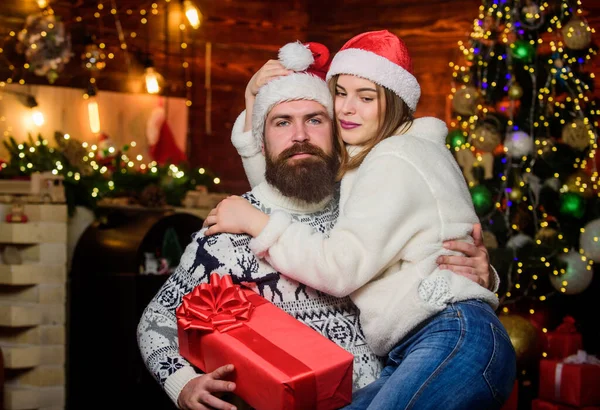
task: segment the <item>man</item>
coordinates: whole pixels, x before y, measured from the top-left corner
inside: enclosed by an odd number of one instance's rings
[[[263,260],[257,258],[248,247],[250,237],[245,235],[225,234],[205,237],[204,229],[194,235],[192,242],[187,246],[179,266],[145,310],[138,327],[138,340],[142,356],[148,368],[175,403],[181,408],[195,410],[212,408],[221,409],[235,409],[217,396],[221,393],[234,391],[235,383],[221,380],[234,370],[232,365],[224,366],[208,374],[200,374],[178,353],[175,310],[181,303],[182,297],[199,284],[207,282],[211,273],[230,274],[235,283],[243,284],[350,352],[354,355],[353,380],[354,390],[363,387],[377,379],[382,367],[381,359],[372,352],[366,343],[358,318],[358,311],[349,298],[336,298],[322,293],[282,276]],[[254,137],[262,142],[266,160],[265,182],[260,183],[243,197],[267,214],[278,208],[293,214],[295,219],[308,224],[320,232],[329,232],[335,223],[338,213],[335,177],[338,165],[338,157],[332,138],[333,101],[325,82],[316,76],[304,73],[295,73],[269,81],[260,88],[256,98],[252,120]],[[234,133],[241,132],[245,119],[242,114],[234,127]]]
[[[205,236],[200,230],[186,249],[179,266],[148,306],[139,323],[138,332],[139,345],[144,361],[170,397],[182,408],[192,408],[192,401],[214,408],[232,408],[211,393],[228,391],[234,384],[219,380],[233,369],[222,368],[210,374],[198,377],[196,370],[178,354],[175,310],[181,302],[182,297],[199,284],[207,281],[212,272],[232,275],[234,282],[244,284],[355,355],[354,370],[354,387],[363,387],[376,379],[381,369],[380,359],[372,353],[366,344],[358,320],[358,312],[348,298],[338,299],[321,293],[281,276],[264,261],[257,258],[248,248],[249,237],[245,235],[229,235]],[[298,73],[271,82],[263,88],[257,97],[257,103],[269,98],[269,92],[276,88],[283,101],[270,109],[264,123],[264,140],[265,156],[269,159],[266,172],[268,182],[260,184],[244,197],[265,212],[281,207],[294,214],[297,219],[323,232],[331,230],[338,215],[335,178],[338,162],[331,135],[333,102],[325,82],[319,78],[305,73]],[[282,84],[289,84],[288,97],[281,96]],[[314,94],[322,96],[321,101],[316,101]]]

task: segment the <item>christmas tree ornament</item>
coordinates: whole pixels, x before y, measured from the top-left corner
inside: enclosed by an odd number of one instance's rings
[[[24,223],[28,221],[28,218],[24,211],[24,206],[21,202],[16,202],[11,205],[10,211],[5,217],[5,221],[8,223]]]
[[[496,105],[495,110],[498,113],[508,116],[515,116],[518,114],[521,103],[519,99],[513,99],[506,97],[499,101]]]
[[[162,188],[155,184],[150,184],[143,189],[139,196],[138,201],[141,205],[150,208],[161,208],[167,205],[166,197],[165,193]]]
[[[526,22],[528,28],[533,26],[535,23],[541,19],[541,16],[539,6],[532,0],[525,0],[525,5],[521,9],[521,15],[522,21]]]
[[[589,258],[595,262],[600,262],[600,219],[596,219],[589,222],[584,226],[584,230],[581,234],[579,240],[580,248],[584,251],[584,255]]]
[[[466,138],[463,131],[459,130],[454,130],[450,132],[449,132],[446,139],[446,143],[449,148],[452,149],[456,150],[460,148],[465,145],[466,141]]]
[[[527,203],[523,202],[518,203],[516,208],[511,214],[511,227],[518,231],[528,231],[532,229],[533,223],[533,217],[530,211],[529,211]]]
[[[84,176],[89,176],[93,174],[94,170],[86,159],[87,159],[88,151],[83,147],[81,142],[72,137],[67,134],[56,132],[54,138],[57,145],[68,162]]]
[[[512,44],[510,46],[510,51],[514,59],[515,59],[524,63],[530,63],[535,55],[535,49],[533,45],[529,42],[524,40],[517,40]]]
[[[521,188],[518,186],[515,187],[507,189],[508,195],[511,201],[516,202],[518,203],[522,198],[523,194]]]
[[[520,232],[510,237],[506,244],[506,248],[518,249],[522,248],[533,243],[533,239],[529,236],[523,233]]]
[[[517,368],[521,370],[537,363],[537,359],[541,356],[541,339],[538,331],[532,323],[524,317],[514,314],[503,314],[498,317],[508,333],[510,340],[515,350],[517,362]]]
[[[560,212],[561,214],[579,219],[585,214],[585,199],[580,195],[576,193],[571,192],[567,192],[560,195]]]
[[[600,172],[600,147],[595,149],[591,150],[587,158],[586,157],[582,166],[584,170],[588,175],[592,175]]]
[[[580,195],[584,198],[589,199],[595,195],[595,184],[587,173],[581,170],[578,170],[571,174],[567,179],[565,183],[565,186],[568,192],[572,192]]]
[[[565,244],[564,239],[559,231],[553,227],[541,227],[536,233],[534,237],[535,244],[550,250],[556,250],[563,249]]]
[[[478,185],[470,189],[473,204],[477,214],[481,216],[489,212],[493,208],[493,204],[492,195],[490,191],[486,186],[482,185]]]
[[[84,42],[84,51],[81,55],[81,59],[84,67],[88,70],[93,74],[100,71],[104,69],[106,65],[106,55],[98,46],[95,42],[93,36],[87,36]]]
[[[106,133],[102,132],[98,135],[96,144],[97,146],[97,154],[96,156],[97,162],[104,164],[109,163],[115,157],[117,153],[112,140]]]
[[[568,295],[573,295],[581,293],[588,288],[593,278],[592,261],[574,250],[570,251],[559,256],[558,259],[565,264],[564,273],[559,273],[558,275],[550,274],[550,281],[553,287],[557,290]]]
[[[514,158],[519,158],[530,155],[533,151],[534,145],[533,138],[525,132],[521,131],[514,131],[506,135],[504,145],[509,155]]]
[[[453,97],[452,102],[452,106],[454,111],[461,115],[465,115],[470,116],[475,115],[477,111],[477,107],[479,103],[479,93],[476,87],[470,86],[464,86],[456,91]]]
[[[564,25],[561,31],[563,38],[563,40],[567,47],[574,50],[582,50],[587,48],[590,44],[592,40],[592,34],[590,26],[584,21],[578,18],[573,18],[565,25]]]
[[[19,32],[18,36],[17,51],[23,54],[29,65],[29,69],[36,75],[41,76],[45,76],[51,84],[54,83],[72,56],[70,35],[66,30],[65,26],[55,14],[45,13],[29,15],[26,20],[24,28]]]
[[[491,152],[502,142],[501,135],[500,131],[496,125],[489,122],[482,122],[476,127],[471,136],[471,144],[481,151]]]
[[[543,157],[552,152],[553,148],[554,148],[555,144],[554,140],[551,138],[539,138],[535,140],[535,148],[536,150],[538,155]]]
[[[494,233],[488,230],[484,230],[482,233],[483,244],[488,250],[491,249],[497,249],[499,246],[498,241]]]
[[[509,98],[512,100],[519,100],[523,95],[523,89],[518,83],[514,82],[509,88],[508,93]]]
[[[593,139],[590,133],[586,120],[579,118],[567,124],[563,127],[561,137],[563,142],[573,148],[581,151],[589,147]]]

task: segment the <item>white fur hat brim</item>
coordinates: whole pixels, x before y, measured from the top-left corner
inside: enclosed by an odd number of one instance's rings
[[[381,56],[372,52],[356,48],[348,48],[337,53],[333,59],[326,78],[328,82],[334,75],[343,74],[353,75],[364,78],[389,89],[398,95],[408,106],[414,113],[421,94],[421,90],[418,82],[412,74],[400,66]]]
[[[268,115],[272,108],[276,105],[283,102],[303,100],[309,100],[318,102],[324,107],[331,118],[333,118],[333,99],[325,81],[314,75],[306,73],[293,73],[288,75],[279,77],[269,82],[260,88],[255,99],[252,116],[252,133],[258,145],[262,146],[264,137],[265,122]]]

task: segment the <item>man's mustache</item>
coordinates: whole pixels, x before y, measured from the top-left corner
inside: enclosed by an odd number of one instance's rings
[[[330,158],[323,150],[316,146],[312,144],[305,142],[301,143],[296,143],[292,146],[285,150],[280,153],[279,158],[282,159],[287,159],[293,156],[301,153],[313,155],[317,156],[323,159]]]

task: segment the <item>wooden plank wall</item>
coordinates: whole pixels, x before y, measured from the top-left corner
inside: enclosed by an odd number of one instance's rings
[[[457,41],[467,39],[481,0],[326,0],[230,0],[224,1],[194,0],[206,17],[201,29],[181,32],[178,27],[182,20],[179,1],[156,0],[159,15],[151,16],[152,2],[147,0],[114,0],[126,35],[131,64],[127,65],[119,44],[114,16],[110,14],[111,0],[53,0],[53,7],[70,25],[74,34],[73,46],[76,53],[66,73],[57,81],[57,85],[85,88],[90,76],[83,70],[78,56],[82,49],[82,39],[85,32],[97,35],[115,55],[97,79],[100,90],[139,92],[143,66],[136,54],[150,52],[158,69],[169,81],[168,94],[191,97],[189,146],[191,161],[214,171],[222,180],[221,190],[233,193],[243,193],[249,188],[239,159],[229,140],[232,123],[243,107],[243,92],[248,79],[267,59],[274,58],[280,46],[295,39],[320,41],[335,51],[350,37],[364,31],[387,28],[404,39],[413,55],[416,75],[422,87],[422,96],[416,116],[433,115],[444,119],[446,98],[450,88],[450,71],[447,64],[458,56]],[[20,30],[27,14],[36,10],[35,0],[0,0],[0,39],[11,30]],[[207,42],[211,47],[210,77],[212,104],[210,112],[212,132],[207,134],[206,112],[208,92],[205,88]],[[600,34],[600,2],[584,0],[582,6],[588,11],[587,20]],[[165,41],[165,9],[169,10],[169,42]],[[5,62],[0,58],[0,82],[8,75]],[[44,79],[27,74],[23,76],[27,82],[44,83]],[[140,24],[142,9],[147,11],[148,25]],[[187,75],[181,65],[184,60],[191,63]],[[100,3],[104,6],[99,18],[94,17]],[[597,57],[593,70],[599,74],[600,61]],[[184,50],[179,46],[182,40],[190,45]],[[188,78],[194,85],[188,90],[185,85]],[[80,23],[75,22],[76,16],[83,16]],[[131,38],[131,32],[136,32],[136,38]],[[596,80],[600,89],[600,74]]]

